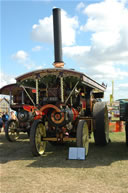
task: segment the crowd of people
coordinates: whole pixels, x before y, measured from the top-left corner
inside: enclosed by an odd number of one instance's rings
[[[6,112],[0,113],[0,133],[2,130],[2,128],[4,128],[6,123],[8,122],[6,121],[13,119],[13,120],[17,120],[17,118],[14,111],[12,111],[11,110],[10,115]]]

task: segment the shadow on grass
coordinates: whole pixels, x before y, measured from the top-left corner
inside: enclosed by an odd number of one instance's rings
[[[128,160],[128,148],[123,141],[115,141],[111,143],[107,146],[101,147],[96,146],[92,141],[90,144],[89,153],[85,161],[75,160],[68,160],[68,153],[69,147],[75,147],[75,143],[67,143],[63,145],[54,146],[49,143],[48,142],[46,152],[43,156],[39,157],[33,157],[31,153],[29,142],[29,141],[26,136],[17,142],[13,143],[8,142],[5,138],[4,135],[0,135],[0,143],[1,141],[0,150],[0,161],[2,164],[6,163],[10,161],[30,160],[30,164],[27,165],[27,167],[44,168],[52,167],[69,168],[92,168],[98,166],[107,166],[113,163],[114,162],[124,160]]]
[[[26,134],[20,135],[20,139],[18,141],[14,142],[9,142],[5,137],[4,133],[3,133],[1,134],[0,135],[0,163],[4,163],[15,160],[28,160],[32,158],[32,156],[30,150],[29,142],[28,137]]]

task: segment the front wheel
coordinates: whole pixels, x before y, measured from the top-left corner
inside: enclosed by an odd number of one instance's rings
[[[35,156],[40,156],[44,154],[46,146],[46,141],[43,141],[43,137],[46,137],[46,129],[42,121],[40,120],[35,120],[32,125],[30,132],[30,145],[32,153]]]
[[[17,129],[18,127],[18,122],[15,120],[11,120],[7,121],[7,123],[5,125],[5,136],[8,141],[12,142],[16,141],[19,137],[19,133]]]
[[[77,137],[76,135],[77,141],[77,147],[84,147],[85,148],[85,152],[86,156],[87,156],[89,149],[89,134],[87,122],[84,120],[80,120],[77,127]]]

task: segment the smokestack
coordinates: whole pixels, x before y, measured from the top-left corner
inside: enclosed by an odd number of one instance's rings
[[[54,60],[54,65],[56,68],[60,68],[64,66],[64,63],[62,59],[62,44],[61,29],[61,9],[57,8],[56,8],[54,9],[53,10],[53,22],[54,38],[54,58],[55,62]]]

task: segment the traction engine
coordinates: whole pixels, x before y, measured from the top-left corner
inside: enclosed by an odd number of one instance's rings
[[[16,84],[8,85],[0,89],[0,93],[10,95],[10,107],[17,112],[17,120],[9,120],[5,129],[6,138],[10,141],[15,141],[18,137],[21,131],[29,133],[31,150],[34,156],[42,155],[45,151],[46,143],[49,142],[53,144],[68,142],[76,142],[76,147],[84,147],[86,151],[86,155],[88,154],[89,146],[89,138],[91,137],[91,133],[93,132],[96,145],[108,145],[109,139],[108,116],[107,105],[100,100],[104,97],[105,86],[98,83],[84,74],[71,69],[64,69],[64,63],[62,59],[61,25],[61,10],[56,7],[53,11],[54,46],[54,68],[38,70],[24,74],[16,78]]]

